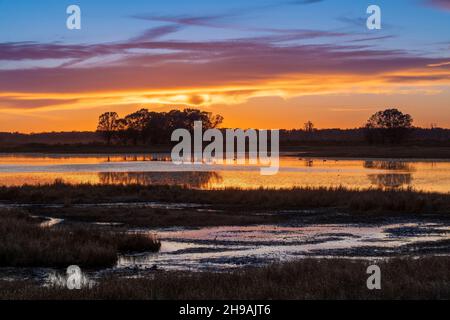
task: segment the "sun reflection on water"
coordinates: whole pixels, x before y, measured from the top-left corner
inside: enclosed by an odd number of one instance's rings
[[[420,190],[446,193],[450,192],[450,161],[416,161],[363,159],[359,160],[337,159],[303,159],[285,156],[280,159],[280,172],[274,176],[261,176],[258,170],[250,166],[206,167],[206,170],[191,171],[183,170],[172,171],[166,155],[46,155],[16,155],[9,154],[0,156],[0,185],[12,186],[46,184],[53,183],[56,179],[71,184],[87,183],[96,184],[130,184],[153,185],[180,185],[192,188],[209,189],[234,187],[248,189],[263,187],[274,188],[309,187],[315,188],[321,187],[376,188],[393,189],[410,187]]]

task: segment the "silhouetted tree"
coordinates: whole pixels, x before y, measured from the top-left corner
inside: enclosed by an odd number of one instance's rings
[[[313,123],[314,122],[309,121],[308,122],[304,124],[304,131],[308,133],[313,133],[315,131],[315,127]]]
[[[167,143],[170,139],[172,125],[167,113],[163,112],[159,113],[155,112],[151,112],[150,116],[146,125],[145,132],[146,136],[147,136],[150,143],[160,144]]]
[[[126,115],[125,120],[127,124],[127,129],[128,135],[132,140],[136,146],[140,138],[143,143],[147,142],[146,141],[145,131],[148,122],[150,118],[150,112],[146,109],[142,109],[127,116]]]
[[[115,137],[121,144],[126,145],[127,145],[129,138],[128,129],[128,125],[127,120],[123,119],[119,119],[116,121],[117,125],[117,130],[115,134]]]
[[[412,128],[413,118],[408,114],[404,114],[397,109],[386,109],[388,110],[380,111],[371,116],[365,126],[366,132],[366,139],[371,143],[380,142],[399,143],[403,141]]]
[[[218,127],[223,121],[223,117],[219,115],[214,115],[211,113],[195,109],[175,110],[167,112],[151,112],[145,108],[128,115],[122,119],[118,119],[117,113],[106,113],[102,115],[99,124],[99,131],[104,132],[109,144],[113,137],[125,145],[130,140],[136,145],[140,142],[145,143],[165,144],[170,143],[170,138],[173,131],[177,129],[181,129],[194,130],[194,121],[202,121],[204,130]]]
[[[223,123],[224,119],[224,117],[220,115],[212,115],[211,113],[209,120],[209,122],[210,128],[214,128],[213,129],[218,127]]]
[[[117,126],[118,114],[115,112],[106,112],[99,117],[98,127],[97,128],[97,132],[101,133],[105,139],[108,145],[110,144],[113,137],[117,130]]]

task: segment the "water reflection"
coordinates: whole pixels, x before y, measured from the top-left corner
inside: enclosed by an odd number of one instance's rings
[[[389,171],[393,171],[393,173],[369,174],[368,179],[370,180],[371,184],[383,189],[397,189],[406,187],[411,186],[413,182],[413,178],[412,173],[416,171],[416,169],[411,163],[400,161],[375,161],[364,161],[364,168],[369,169],[382,170]]]
[[[68,164],[72,165],[77,164],[96,164],[122,162],[167,162],[171,161],[170,154],[160,153],[162,154],[154,154],[150,153],[148,154],[111,154],[107,155],[101,154],[97,155],[93,154],[92,155],[74,154],[0,154],[0,166],[3,165],[63,165]]]
[[[364,164],[364,168],[368,169],[387,170],[397,171],[414,172],[416,171],[415,167],[411,163],[400,161],[376,161],[370,160],[372,161],[365,161]]]
[[[276,225],[252,226],[232,226],[191,229],[169,229],[149,230],[150,234],[157,233],[162,242],[161,251],[157,254],[147,254],[136,256],[120,256],[117,266],[118,270],[130,268],[147,269],[156,265],[165,270],[191,270],[201,271],[210,270],[217,271],[240,267],[261,265],[305,257],[328,257],[332,256],[347,257],[387,257],[393,254],[399,254],[406,249],[417,248],[428,242],[448,241],[450,237],[450,225],[443,223],[422,221],[407,223],[385,224],[368,226],[341,224],[311,225],[306,226],[293,224],[289,226]]]
[[[305,167],[314,167],[314,160],[311,159],[307,159],[303,162],[305,163]]]
[[[363,159],[299,158],[292,156],[280,156],[280,172],[274,176],[261,176],[259,170],[248,166],[238,166],[206,167],[206,170],[195,170],[175,168],[166,158],[168,154],[157,154],[137,155],[133,154],[119,155],[115,154],[89,155],[30,155],[0,154],[0,186],[20,186],[26,184],[32,185],[53,183],[56,179],[71,184],[89,183],[94,184],[132,184],[153,185],[157,184],[180,185],[192,188],[210,189],[221,188],[232,188],[253,189],[262,187],[275,188],[309,187],[313,188],[328,187],[341,187],[363,189],[374,187],[385,188],[393,188],[410,187],[423,191],[447,193],[450,191],[450,161],[427,161],[379,160]]]
[[[373,175],[367,175],[372,184],[377,186],[378,188],[387,189],[396,189],[412,185],[413,179],[412,174],[377,174]]]
[[[162,154],[163,155],[155,155],[152,154],[148,155],[124,155],[120,157],[116,156],[114,157],[108,156],[106,162],[149,162],[147,161],[154,162],[170,162],[171,160],[170,156]]]
[[[108,172],[104,173],[102,172],[98,174],[100,184],[120,184],[127,185],[131,184],[148,185],[180,185],[192,188],[205,188],[212,184],[222,183],[222,178],[220,174],[216,172]]]

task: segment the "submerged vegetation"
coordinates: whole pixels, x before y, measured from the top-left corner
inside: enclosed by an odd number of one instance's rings
[[[1,210],[0,215],[0,267],[65,267],[74,264],[87,268],[96,268],[113,266],[117,262],[119,252],[133,252],[158,251],[161,243],[155,238],[140,234],[131,234],[123,232],[115,232],[102,230],[91,227],[71,227],[67,226],[51,228],[40,227],[39,221],[22,212],[6,210]]]
[[[420,259],[395,259],[376,262],[383,271],[382,282],[382,290],[369,291],[366,286],[367,276],[366,269],[372,262],[334,259],[324,260],[307,259],[289,263],[278,264],[256,269],[252,268],[228,273],[192,273],[158,272],[149,277],[132,279],[116,278],[102,279],[94,288],[71,291],[61,287],[42,287],[37,284],[25,281],[17,282],[0,281],[0,299],[31,299],[56,300],[85,299],[90,300],[103,299],[126,300],[130,299],[141,300],[178,300],[215,299],[238,300],[246,299],[257,300],[284,299],[290,300],[339,299],[356,299],[360,300],[377,299],[450,299],[450,257],[433,257]]]

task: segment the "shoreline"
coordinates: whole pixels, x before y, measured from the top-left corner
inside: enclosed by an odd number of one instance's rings
[[[307,158],[331,158],[354,159],[366,158],[383,159],[393,158],[397,159],[450,160],[450,145],[446,144],[434,145],[429,146],[417,144],[392,146],[386,145],[378,145],[370,146],[365,144],[343,145],[334,145],[318,145],[280,146],[280,152],[289,155]],[[171,154],[172,147],[167,145],[155,146],[131,146],[127,147],[123,146],[111,146],[92,144],[83,144],[75,145],[34,145],[0,146],[0,156],[6,154],[55,154],[72,155],[76,154],[89,155],[118,155],[131,154],[142,155],[151,153],[158,154]]]

